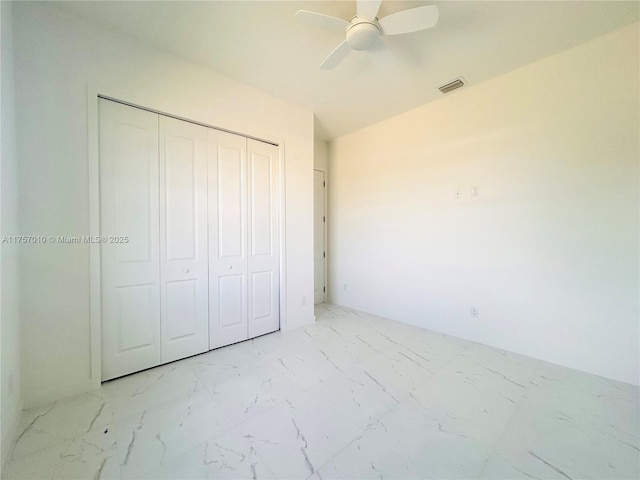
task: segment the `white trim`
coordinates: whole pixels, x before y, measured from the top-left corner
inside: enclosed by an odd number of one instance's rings
[[[324,248],[325,256],[323,260],[324,270],[324,283],[325,289],[323,293],[323,303],[326,303],[328,298],[328,254],[329,256],[328,247],[328,217],[329,219],[328,210],[328,173],[326,168],[314,167],[314,171],[318,171],[323,172],[324,178],[324,192],[323,199],[324,203],[323,207],[325,220],[324,225]],[[314,203],[315,205],[315,198]]]
[[[89,199],[89,215],[90,235],[94,237],[100,236],[100,188],[99,165],[99,130],[98,89],[90,85],[88,89],[88,145]],[[101,382],[101,277],[100,248],[98,243],[90,243],[90,362],[91,366],[90,377],[91,389],[99,389]]]
[[[280,241],[279,248],[280,270],[279,274],[280,284],[280,330],[288,330],[288,318],[286,306],[287,294],[286,286],[287,286],[286,268],[287,264],[286,259],[286,223],[285,219],[286,211],[286,186],[285,181],[286,177],[285,166],[286,168],[285,155],[285,142],[281,141],[279,145],[279,199],[280,203],[279,214],[279,237]]]
[[[89,84],[88,89],[88,115],[87,119],[88,137],[89,207],[89,228],[91,236],[100,236],[100,188],[99,165],[99,111],[98,102],[100,96],[129,105],[162,114],[163,109],[151,107],[156,102],[150,102],[135,94],[126,94],[107,87]],[[93,242],[90,246],[90,379],[86,390],[99,389],[102,381],[101,371],[102,367],[101,348],[101,274],[100,245]],[[280,171],[279,200],[280,258],[279,292],[280,300],[280,330],[288,330],[286,294],[286,199],[285,144],[284,139],[261,140],[257,137],[214,126],[192,119],[167,113],[167,115],[193,122],[212,128],[229,132],[279,146],[279,167]]]

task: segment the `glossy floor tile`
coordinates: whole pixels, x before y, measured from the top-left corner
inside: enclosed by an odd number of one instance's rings
[[[106,383],[98,390],[23,412],[20,433],[3,473],[5,479],[338,479],[378,478],[387,479],[491,479],[636,479],[640,478],[639,388],[326,303],[316,307],[317,323],[288,333],[279,332]]]

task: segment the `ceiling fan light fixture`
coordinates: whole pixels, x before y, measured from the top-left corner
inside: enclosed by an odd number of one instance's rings
[[[380,30],[378,26],[370,22],[361,22],[353,25],[347,30],[346,38],[350,47],[355,50],[367,50],[373,45],[380,35]]]
[[[343,31],[346,37],[323,61],[320,68],[324,70],[329,70],[333,68],[346,58],[351,50],[367,50],[374,46],[381,36],[392,35],[399,35],[432,28],[438,21],[438,7],[434,5],[423,6],[407,9],[378,19],[377,15],[382,0],[357,0],[357,14],[349,21],[320,13],[303,10],[299,10],[296,14],[296,19],[300,22],[334,31]]]

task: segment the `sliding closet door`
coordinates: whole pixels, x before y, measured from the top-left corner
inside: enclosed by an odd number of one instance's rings
[[[158,219],[159,199],[158,176],[158,115],[142,110],[101,99],[99,103],[100,202],[101,236],[115,236],[121,243],[101,243],[102,335],[102,379],[106,380],[157,365],[161,362],[159,259],[159,223]]]
[[[249,338],[279,330],[279,256],[278,207],[278,167],[279,163],[278,147],[248,138],[248,214],[249,246],[248,259],[249,299],[248,306]]]
[[[162,362],[164,363],[207,351],[209,345],[208,318],[207,211],[207,128],[191,123],[167,117],[161,115],[159,121],[160,145],[160,251]]]
[[[246,138],[212,129],[208,131],[209,139],[209,257],[210,345],[211,349],[248,339],[247,317],[247,227]]]

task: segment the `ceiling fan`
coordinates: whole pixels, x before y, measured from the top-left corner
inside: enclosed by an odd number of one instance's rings
[[[357,0],[357,14],[349,21],[324,14],[303,10],[299,10],[296,14],[296,18],[299,22],[331,30],[346,33],[346,39],[341,43],[325,58],[320,68],[325,70],[329,70],[337,66],[352,50],[366,50],[372,47],[380,36],[404,34],[431,28],[438,22],[438,8],[433,5],[417,7],[398,12],[378,19],[377,16],[382,0]]]

